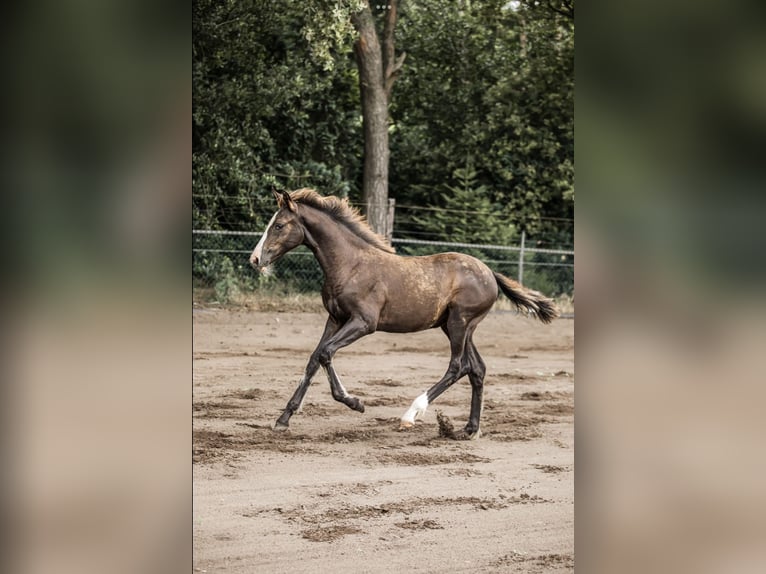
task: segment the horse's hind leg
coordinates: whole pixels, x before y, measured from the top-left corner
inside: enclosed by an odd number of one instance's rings
[[[430,404],[448,388],[468,372],[468,362],[464,360],[464,355],[468,333],[473,331],[474,324],[467,328],[466,323],[460,316],[450,316],[447,325],[443,329],[450,339],[451,355],[449,366],[442,379],[414,400],[411,406],[402,417],[400,423],[400,429],[406,429],[411,428],[416,420],[422,417]]]
[[[483,382],[486,371],[486,367],[484,362],[480,356],[472,339],[468,339],[466,347],[466,358],[468,362],[469,370],[468,375],[472,390],[471,409],[468,422],[464,430],[466,437],[470,439],[479,438],[480,434],[480,421],[483,404]]]

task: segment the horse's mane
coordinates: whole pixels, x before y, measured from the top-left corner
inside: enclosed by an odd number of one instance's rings
[[[334,196],[322,196],[312,189],[305,188],[290,192],[291,199],[297,203],[307,205],[325,213],[349,229],[355,234],[376,248],[391,253],[396,252],[382,236],[374,232],[369,226],[366,220],[359,210],[349,205],[347,199]]]

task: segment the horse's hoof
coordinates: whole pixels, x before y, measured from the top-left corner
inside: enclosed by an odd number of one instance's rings
[[[273,431],[278,432],[284,432],[290,429],[288,424],[281,423],[278,421],[274,424],[273,429]]]
[[[363,403],[358,399],[356,399],[356,403],[352,407],[352,409],[361,413],[365,413],[365,407]]]
[[[409,430],[414,427],[414,423],[407,421],[400,421],[399,431],[405,431]]]
[[[462,433],[461,440],[475,440],[481,438],[481,431],[482,430],[478,429],[474,431],[470,429],[465,428]]]

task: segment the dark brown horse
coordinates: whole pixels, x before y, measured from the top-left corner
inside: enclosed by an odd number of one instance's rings
[[[472,340],[474,330],[491,309],[498,296],[498,287],[519,309],[534,315],[547,324],[559,314],[550,299],[490,270],[485,264],[470,256],[457,253],[445,253],[429,256],[409,257],[397,256],[385,240],[370,229],[358,212],[342,200],[333,196],[323,197],[308,188],[275,194],[279,206],[249,260],[253,266],[263,269],[297,246],[306,245],[319,261],[325,276],[322,298],[329,315],[321,340],[309,359],[303,378],[275,425],[275,430],[287,429],[291,416],[299,410],[312,379],[321,365],[326,370],[333,397],[356,411],[364,412],[364,406],[359,399],[348,394],[333,367],[332,358],[338,350],[377,330],[404,333],[440,327],[449,338],[451,353],[448,369],[439,381],[416,399],[402,417],[400,428],[412,428],[415,420],[424,414],[429,404],[460,378],[468,374],[472,390],[471,411],[464,433],[468,439],[479,436],[485,366]]]

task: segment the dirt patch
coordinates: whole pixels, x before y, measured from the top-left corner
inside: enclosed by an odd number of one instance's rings
[[[193,455],[192,459],[194,463],[204,463],[219,459],[237,459],[244,453],[256,450],[286,453],[307,453],[315,451],[310,446],[310,437],[303,435],[295,435],[274,433],[270,428],[258,428],[255,433],[243,434],[231,434],[217,431],[197,430],[193,432]]]
[[[386,350],[387,352],[404,353],[433,354],[437,353],[442,354],[449,354],[449,346],[446,339],[444,345],[430,348],[422,347],[414,347],[393,345]]]
[[[537,504],[550,502],[550,501],[537,495],[531,495],[527,493],[522,493],[517,496],[505,497],[501,494],[500,497],[503,501],[501,508],[504,508],[509,505],[524,504]]]
[[[573,554],[555,554],[533,555],[524,554],[516,552],[512,552],[489,564],[491,567],[511,572],[523,572],[538,573],[554,571],[563,571],[574,572],[574,558]]]
[[[423,519],[421,520],[414,520],[402,522],[395,523],[395,526],[405,529],[414,530],[430,530],[443,529],[444,527],[437,522],[433,520],[429,519]]]
[[[357,572],[361,563],[369,573],[403,570],[416,574],[434,572],[434,564],[410,559],[425,549],[440,557],[440,572],[464,571],[468,563],[483,572],[554,572],[571,570],[574,555],[573,532],[574,401],[573,320],[558,320],[547,326],[511,313],[490,313],[476,331],[475,342],[488,367],[481,439],[455,442],[448,431],[459,437],[470,410],[471,388],[465,378],[449,388],[410,431],[398,432],[400,418],[414,398],[443,376],[449,357],[448,345],[440,329],[407,335],[379,333],[361,339],[336,355],[335,367],[349,393],[363,398],[367,411],[360,414],[333,400],[324,374],[320,370],[308,392],[302,411],[291,418],[289,431],[276,433],[271,427],[288,402],[324,329],[326,314],[259,312],[208,308],[194,314],[193,460],[194,486],[194,569],[248,574],[269,565],[275,570]],[[454,543],[458,528],[462,544]]]
[[[380,454],[376,456],[376,460],[383,464],[405,466],[428,466],[458,463],[483,463],[490,462],[490,459],[473,454],[469,452],[447,453],[436,453],[423,450],[423,452],[397,452]]]
[[[365,399],[365,405],[368,407],[391,406],[403,406],[407,404],[408,400],[406,397],[381,397],[377,398]]]
[[[544,404],[532,411],[536,414],[542,415],[563,416],[569,416],[574,415],[574,406],[570,404],[560,403],[555,403],[553,404]]]
[[[571,346],[561,345],[533,345],[531,346],[520,347],[518,351],[525,352],[562,352],[571,350],[573,348]]]
[[[363,531],[355,527],[340,525],[331,525],[322,527],[305,530],[301,533],[302,537],[313,542],[331,542],[348,535],[362,533]]]
[[[227,402],[205,401],[197,401],[192,404],[194,417],[203,418],[216,418],[221,419],[238,418],[243,418],[243,414],[237,411],[243,406]]]
[[[208,352],[199,352],[193,353],[193,360],[204,360],[235,357],[252,356],[258,356],[258,352],[242,351],[233,352],[231,351],[212,351]]]
[[[511,426],[515,428],[523,429],[536,428],[543,424],[551,422],[551,419],[541,416],[530,415],[519,412],[508,412],[503,409],[498,411],[488,411],[486,418],[487,423],[491,423],[491,426],[496,429],[505,426]]]
[[[517,429],[513,428],[503,432],[495,431],[485,432],[484,436],[494,440],[505,442],[516,442],[514,441],[525,442],[534,440],[544,436],[542,432],[536,428],[521,428]]]
[[[248,389],[244,389],[225,394],[222,396],[244,400],[255,400],[274,399],[281,396],[279,393],[273,390],[265,390],[257,388],[252,388]]]
[[[552,393],[546,391],[542,392],[534,391],[521,393],[520,400],[532,400],[536,401],[549,400],[554,400],[555,398]]]
[[[372,386],[397,387],[405,386],[405,383],[396,380],[388,379],[375,379],[369,380],[364,382],[364,384]]]
[[[304,404],[302,411],[302,415],[308,417],[324,417],[329,416],[334,413],[337,413],[337,409],[334,408],[327,405],[313,403]]]
[[[458,437],[454,429],[454,426],[450,419],[439,410],[437,410],[436,413],[438,428],[438,436],[443,438],[447,438],[457,440]]]
[[[456,476],[468,478],[479,476],[494,476],[494,473],[487,473],[476,469],[470,468],[459,468],[455,469],[451,469],[447,471],[447,476]]]
[[[193,432],[193,462],[195,463],[208,461],[219,456],[222,456],[229,447],[229,440],[232,435],[221,432],[200,430]]]
[[[488,374],[487,379],[491,382],[496,380],[504,384],[508,382],[515,383],[521,383],[532,384],[540,381],[540,377],[535,375],[520,373],[500,373],[496,374]]]
[[[385,432],[382,430],[355,430],[339,430],[321,435],[316,439],[319,442],[335,443],[366,442],[370,442],[380,437]]]
[[[287,355],[301,354],[306,353],[306,350],[300,348],[282,347],[273,347],[264,349],[264,353],[270,353],[280,355],[288,354]]]
[[[552,474],[556,474],[568,471],[569,467],[553,465],[549,465],[533,464],[532,466],[537,469],[545,473]]]
[[[493,413],[486,417],[486,422],[483,426],[483,436],[496,440],[507,442],[518,441],[531,441],[543,436],[543,432],[542,425],[547,423],[551,420],[544,417],[513,413],[512,414],[498,413]]]
[[[538,556],[533,559],[534,564],[543,567],[559,567],[574,570],[574,556],[570,554],[545,554],[547,555]]]
[[[286,509],[281,507],[270,509],[251,510],[242,513],[243,517],[263,520],[265,516],[272,515],[291,525],[312,525],[312,530],[340,525],[344,527],[363,527],[371,528],[378,522],[390,522],[391,520],[404,518],[405,523],[413,523],[413,529],[417,529],[417,523],[433,522],[432,519],[413,518],[412,515],[432,512],[447,507],[461,507],[476,512],[502,510],[512,505],[546,503],[550,502],[540,497],[522,493],[521,495],[509,497],[502,494],[495,498],[467,496],[459,497],[428,497],[408,499],[377,505],[355,505],[343,504],[339,506],[329,506],[325,503],[318,503],[310,506],[302,505]]]

